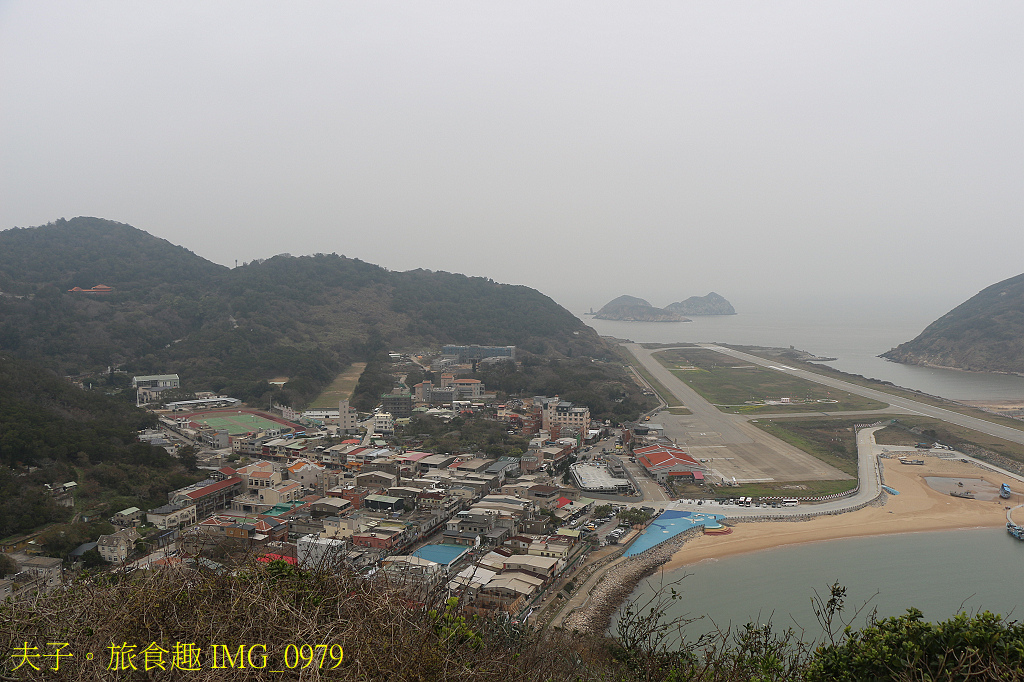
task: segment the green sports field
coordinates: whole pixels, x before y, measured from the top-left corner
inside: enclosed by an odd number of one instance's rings
[[[206,424],[214,429],[226,429],[230,435],[236,435],[268,429],[281,429],[283,424],[253,414],[242,412],[237,413],[223,412],[213,416],[199,414],[191,418],[193,421]]]

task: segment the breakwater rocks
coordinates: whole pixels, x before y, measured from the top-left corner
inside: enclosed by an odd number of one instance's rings
[[[698,526],[687,530],[655,546],[636,556],[625,558],[608,568],[597,584],[591,589],[588,600],[582,605],[564,618],[562,625],[565,630],[602,634],[609,628],[612,614],[625,602],[641,580],[653,574],[658,567],[669,561],[675,552],[691,538],[699,536],[703,533],[703,526]]]

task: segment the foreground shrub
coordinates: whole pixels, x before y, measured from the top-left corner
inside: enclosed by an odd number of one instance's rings
[[[1015,622],[1006,623],[1000,616],[987,612],[972,616],[962,613],[948,620],[935,624],[924,621],[922,612],[910,608],[905,615],[881,620],[859,631],[848,631],[846,639],[841,644],[824,646],[818,649],[809,667],[807,678],[813,682],[883,680],[1024,680],[1024,626]]]
[[[432,605],[410,602],[397,590],[353,576],[318,575],[295,570],[281,563],[228,575],[191,571],[169,572],[132,579],[103,576],[77,581],[65,589],[29,602],[0,604],[0,645],[4,650],[0,679],[51,680],[142,679],[189,681],[267,679],[433,680],[522,682],[596,679],[591,662],[601,659],[600,648],[583,637],[570,642],[558,635],[542,638],[510,621],[467,617],[456,614],[457,600]]]

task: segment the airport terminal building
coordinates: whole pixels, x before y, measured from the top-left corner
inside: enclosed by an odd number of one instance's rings
[[[629,480],[624,478],[617,478],[612,475],[607,465],[592,463],[577,463],[570,466],[570,470],[579,488],[587,492],[618,494],[627,494],[631,492],[633,487]]]

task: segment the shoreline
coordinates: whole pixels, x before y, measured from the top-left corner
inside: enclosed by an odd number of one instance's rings
[[[640,583],[655,572],[677,570],[696,563],[791,546],[860,537],[1005,527],[1006,508],[1024,502],[1024,496],[1017,492],[1011,500],[996,499],[990,500],[956,498],[930,487],[924,478],[937,477],[983,480],[996,486],[1003,482],[1021,485],[992,471],[958,461],[927,458],[925,466],[886,466],[886,484],[899,491],[899,495],[887,495],[882,502],[851,512],[797,521],[752,520],[727,522],[734,531],[727,535],[707,535],[686,531],[632,559],[613,564],[591,590],[586,605],[566,616],[562,627],[599,634],[606,632],[614,614],[630,597]],[[1024,523],[1024,509],[1017,511],[1017,522]]]
[[[969,500],[952,497],[929,486],[925,477],[943,477],[969,479],[982,479],[995,485],[1005,482],[1011,485],[1020,484],[991,471],[957,461],[928,458],[924,466],[885,466],[886,484],[899,491],[899,495],[886,497],[884,504],[838,515],[819,517],[799,522],[774,521],[730,523],[734,532],[725,536],[701,536],[681,547],[665,565],[664,570],[672,570],[710,558],[721,558],[787,546],[851,538],[921,532],[936,532],[980,528],[1002,528],[1006,522],[1006,507],[1018,504],[1020,500]],[[1024,509],[1017,515],[1024,518]]]

